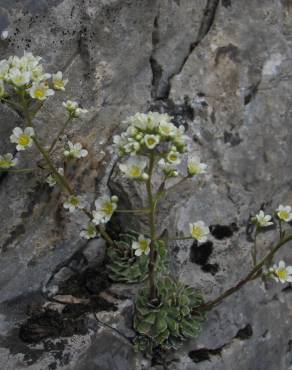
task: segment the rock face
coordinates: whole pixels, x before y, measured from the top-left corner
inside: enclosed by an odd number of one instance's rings
[[[247,231],[248,218],[263,206],[273,210],[279,203],[292,204],[292,134],[291,123],[292,89],[291,85],[292,53],[292,3],[288,0],[49,0],[2,0],[0,4],[0,32],[8,30],[8,38],[0,41],[1,55],[22,54],[24,49],[42,57],[49,70],[62,70],[70,81],[66,93],[48,101],[37,116],[36,127],[44,142],[58,131],[65,116],[61,102],[70,97],[91,109],[86,121],[77,121],[70,127],[69,135],[82,141],[90,150],[89,159],[71,170],[73,185],[92,200],[109,185],[129,207],[143,202],[136,188],[120,179],[114,168],[115,160],[107,149],[114,133],[120,132],[123,119],[130,114],[151,109],[172,114],[176,122],[184,125],[193,139],[192,146],[209,165],[209,174],[204,184],[186,183],[176,192],[170,194],[160,206],[161,227],[186,233],[189,220],[204,219],[215,231],[203,250],[186,243],[170,245],[173,271],[185,282],[201,289],[211,298],[238,281],[250,268],[250,243]],[[44,183],[42,175],[33,176],[26,174],[0,176],[1,227],[0,288],[1,339],[0,368],[4,370],[40,369],[77,370],[134,370],[138,369],[203,370],[292,370],[292,290],[273,284],[251,283],[210,314],[198,339],[187,344],[162,365],[151,363],[135,354],[131,345],[132,292],[127,287],[107,285],[102,279],[94,280],[102,267],[105,245],[100,241],[84,242],[79,239],[80,227],[84,220],[76,216],[69,219],[62,208],[62,195],[55,189],[51,191]],[[1,107],[1,152],[13,151],[8,137],[14,127],[21,124],[21,119],[6,107]],[[261,236],[262,253],[275,238],[274,232]],[[37,154],[32,152],[21,158],[24,165],[33,166]],[[81,297],[79,314],[70,311],[72,297]],[[49,297],[58,294],[68,297],[66,302],[48,302]],[[279,255],[292,264],[292,258],[287,246]],[[136,220],[119,220],[122,226],[137,225]],[[26,322],[31,315],[38,323]]]

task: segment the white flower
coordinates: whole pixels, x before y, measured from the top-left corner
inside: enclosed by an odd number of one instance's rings
[[[31,70],[31,78],[34,82],[38,83],[42,81],[48,80],[51,76],[52,75],[48,73],[44,73],[42,65],[38,65],[32,69]]]
[[[177,131],[177,128],[171,122],[163,121],[159,124],[159,132],[162,136],[171,137],[175,136]]]
[[[199,222],[191,223],[190,222],[189,227],[191,235],[191,236],[199,242],[201,242],[203,243],[207,241],[207,236],[210,234],[209,229],[205,224],[203,221],[197,221]]]
[[[152,112],[150,111],[147,115],[148,124],[147,125],[147,129],[150,130],[158,129],[160,125],[165,123],[169,123],[172,117],[171,117],[167,114],[162,114],[158,112]]]
[[[207,166],[206,164],[200,162],[200,158],[197,156],[194,155],[190,157],[188,161],[188,171],[189,175],[193,176],[198,174],[202,174],[206,172]]]
[[[134,115],[126,119],[125,123],[135,127],[143,131],[151,131],[157,129],[159,126],[160,122],[166,122],[172,118],[167,115],[168,114],[161,114],[157,112],[148,112],[147,114],[141,113],[137,113]]]
[[[83,209],[86,207],[86,203],[83,197],[82,196],[78,196],[72,195],[64,202],[63,206],[64,208],[70,210],[68,211],[74,213],[76,209]]]
[[[80,108],[78,105],[78,103],[70,100],[63,102],[63,106],[64,106],[72,117],[76,118],[82,115],[87,113],[88,111],[88,110]]]
[[[138,133],[139,135],[139,131],[136,127],[130,126],[129,126],[126,131],[126,135],[132,136],[133,137],[137,135]]]
[[[174,167],[169,163],[164,160],[166,159],[160,159],[158,163],[158,166],[163,170],[164,174],[168,177],[176,177],[178,176],[178,172],[176,168]]]
[[[143,236],[145,235],[139,235],[138,241],[136,241],[132,243],[132,247],[135,251],[135,255],[137,256],[141,256],[143,254],[147,255],[150,253],[150,249],[151,239],[148,239]]]
[[[136,113],[135,115],[127,118],[124,122],[126,124],[128,124],[137,128],[141,130],[145,131],[147,126],[147,116],[143,113]]]
[[[46,178],[46,182],[50,187],[54,187],[56,185],[57,181],[55,177],[51,174]]]
[[[50,174],[46,179],[46,181],[50,187],[54,187],[56,185],[57,181],[56,176],[55,178],[54,174]],[[58,171],[58,173],[62,176],[64,175],[64,171],[63,168],[59,168]]]
[[[13,129],[13,133],[10,137],[10,141],[17,144],[16,149],[19,151],[24,150],[27,148],[31,147],[33,143],[32,137],[34,136],[34,129],[31,127],[26,127],[23,132],[22,128],[17,127]]]
[[[80,236],[88,240],[96,237],[97,236],[97,232],[96,227],[93,223],[90,222],[86,227],[86,229],[85,229],[80,232]]]
[[[14,62],[15,60],[15,65],[20,67],[22,69],[31,70],[38,66],[38,65],[42,58],[38,56],[34,56],[31,52],[26,52],[25,50],[23,57],[19,58],[15,57]]]
[[[65,150],[64,152],[64,156],[78,159],[86,157],[88,155],[88,151],[82,148],[82,147],[81,143],[79,143],[73,144],[72,142],[68,141],[68,146],[69,146],[68,150]]]
[[[1,39],[4,40],[6,40],[7,39],[9,34],[7,30],[3,30],[5,31],[2,31],[1,35]]]
[[[33,83],[32,87],[29,89],[28,90],[32,98],[37,99],[41,101],[43,101],[47,99],[47,97],[54,95],[54,90],[50,89],[49,88],[48,84],[47,84],[43,82],[35,82],[37,83]]]
[[[160,139],[159,135],[146,134],[144,137],[144,141],[148,149],[154,149],[159,143]]]
[[[274,224],[271,221],[272,217],[269,215],[265,215],[263,211],[261,210],[258,214],[253,217],[253,221],[259,226],[262,227],[266,227]]]
[[[55,90],[60,90],[64,91],[65,89],[66,84],[68,83],[68,79],[63,79],[63,75],[61,71],[60,71],[55,74],[52,75],[53,86]]]
[[[278,218],[283,221],[288,222],[292,220],[292,211],[291,206],[286,206],[280,205],[276,211],[277,213]]]
[[[6,153],[8,154],[0,155],[0,168],[8,169],[9,168],[13,167],[17,164],[18,160],[18,159],[12,157],[14,156],[10,153]]]
[[[79,107],[75,110],[75,117],[79,117],[84,115],[89,112],[88,111],[87,109],[83,109]]]
[[[66,100],[68,101],[62,103],[63,106],[70,112],[71,112],[75,111],[78,107],[78,103],[70,100]]]
[[[175,135],[174,137],[174,141],[177,145],[181,145],[182,146],[186,144],[186,141],[190,138],[186,135],[185,134],[185,130],[184,126],[181,125],[177,130]]]
[[[279,266],[275,265],[271,268],[270,269],[271,274],[272,272],[272,277],[278,282],[284,283],[289,282],[291,283],[292,281],[292,266],[286,266],[286,265],[284,261],[280,261],[278,265]]]
[[[96,209],[92,212],[93,216],[93,218],[92,222],[96,225],[107,223],[110,219],[117,207],[118,197],[114,196],[110,197],[106,195],[99,198],[95,201],[95,205]]]
[[[8,60],[8,61],[10,68],[19,68],[21,67],[20,58],[17,56],[10,56]]]
[[[140,148],[140,143],[136,141],[131,138],[128,138],[127,143],[123,148],[125,152],[131,155],[135,155],[136,153]]]
[[[181,161],[180,154],[176,151],[172,151],[172,150],[168,153],[167,158],[168,162],[174,165],[178,165]]]
[[[147,161],[144,159],[137,157],[131,157],[124,163],[119,165],[120,170],[124,173],[125,173],[127,177],[136,179],[140,179],[143,175],[144,173],[144,169],[145,169],[147,165]]]
[[[152,112],[147,113],[149,114],[139,113],[137,113],[133,116],[129,117],[126,121],[126,122],[143,131],[149,130],[153,130],[154,128],[158,126],[158,122],[155,119]]]
[[[9,74],[8,78],[15,86],[20,87],[21,87],[28,84],[30,81],[30,76],[31,76],[30,72],[26,71],[22,71],[17,68],[12,68],[9,70]]]

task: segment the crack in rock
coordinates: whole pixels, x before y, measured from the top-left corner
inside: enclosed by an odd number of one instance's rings
[[[149,60],[152,72],[152,80],[151,97],[156,100],[158,93],[159,83],[160,83],[162,76],[163,69],[162,67],[155,58],[154,55],[156,51],[158,43],[159,43],[159,22],[158,24],[159,16],[159,12],[154,19],[152,35],[152,52]]]
[[[234,337],[228,342],[219,347],[213,349],[203,348],[202,348],[195,350],[189,352],[189,356],[192,360],[193,362],[197,363],[205,361],[211,361],[212,356],[221,356],[224,349],[231,346],[235,340],[242,340],[240,341],[246,340],[251,338],[253,334],[252,326],[248,323],[246,326],[238,330],[238,331]]]
[[[174,77],[181,73],[189,57],[193,51],[201,42],[209,32],[214,22],[217,8],[220,0],[208,0],[204,11],[202,19],[197,36],[195,41],[191,43],[188,52],[182,59],[181,63],[177,67],[175,71],[167,78],[167,82],[164,83],[164,86],[160,87],[160,92],[158,95],[158,88],[161,81],[162,74],[163,70],[163,66],[160,65],[154,57],[154,54],[157,48],[157,44],[159,43],[159,15],[156,16],[154,22],[154,27],[152,35],[152,43],[153,47],[152,52],[150,58],[150,63],[153,77],[152,80],[152,88],[151,95],[153,99],[160,99],[164,100],[168,98],[170,93],[171,87],[171,83]]]

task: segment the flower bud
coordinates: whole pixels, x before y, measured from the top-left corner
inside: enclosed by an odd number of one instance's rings
[[[117,203],[119,199],[116,195],[115,195],[111,197],[111,201],[115,203]]]
[[[149,175],[148,174],[144,172],[141,177],[144,181],[147,181],[149,179]]]

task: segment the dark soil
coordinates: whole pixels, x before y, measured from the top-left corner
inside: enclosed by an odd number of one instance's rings
[[[75,334],[86,334],[87,330],[85,321],[81,316],[77,319],[72,317],[68,314],[61,314],[56,311],[48,310],[43,313],[33,316],[26,321],[20,328],[19,334],[20,338],[25,342],[31,343],[35,343],[39,342],[48,337],[55,338],[62,336],[62,337],[71,336]]]
[[[98,295],[107,289],[111,284],[107,276],[105,269],[97,269],[89,268],[81,273],[77,273],[67,280],[62,283],[59,287],[58,295],[72,295],[73,297],[85,299],[90,303],[82,304],[66,304],[61,313],[50,309],[41,312],[38,310],[31,312],[27,321],[21,325],[19,332],[19,336],[22,341],[29,343],[36,343],[48,338],[69,337],[75,334],[85,335],[88,330],[87,319],[87,313],[92,312],[96,312],[104,310],[109,311],[114,311],[118,308],[113,304]]]

